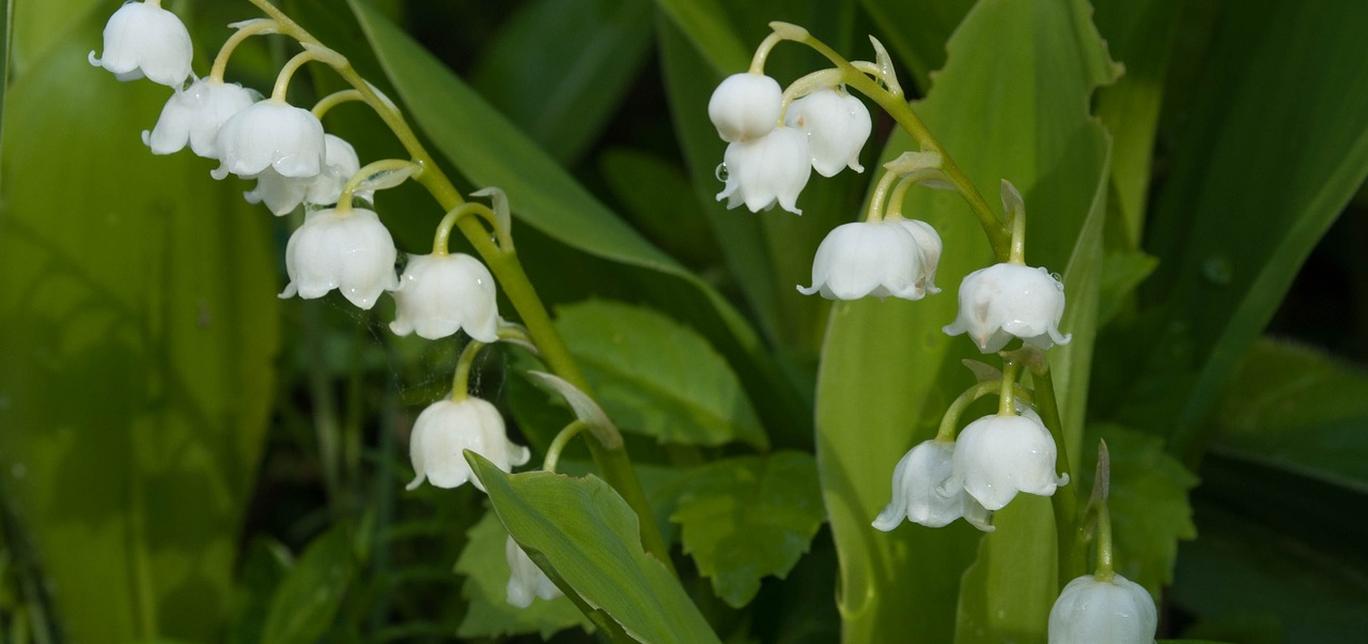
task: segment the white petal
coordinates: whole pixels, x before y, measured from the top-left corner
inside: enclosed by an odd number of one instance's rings
[[[103,34],[104,47],[102,57],[96,57],[93,51],[89,57],[90,62],[113,73],[121,80],[131,80],[145,76],[154,82],[176,88],[180,87],[190,75],[190,66],[193,48],[189,34],[183,23],[170,11],[144,3],[127,3],[120,7],[107,22]]]
[[[311,213],[301,227],[292,234],[286,249],[286,270],[300,297],[307,299],[319,298],[336,287],[349,301],[361,308],[369,310],[383,291],[397,289],[397,278],[394,272],[396,253],[391,236],[373,211],[357,208],[349,211],[324,210]]]
[[[812,286],[797,289],[804,294],[820,293],[828,299],[853,300],[872,295],[879,297],[891,296],[912,300],[924,297],[924,260],[914,238],[899,222],[884,222],[854,222],[841,225],[832,230],[819,246],[813,262]]]
[[[506,543],[505,554],[510,570],[510,578],[506,588],[506,599],[509,604],[519,608],[528,608],[533,602],[534,597],[549,600],[562,596],[561,592],[547,576],[510,536]]]
[[[215,141],[217,152],[222,163],[221,170],[246,178],[254,177],[270,167],[284,177],[298,178],[311,178],[317,176],[323,169],[326,143],[321,123],[309,111],[274,100],[259,101],[232,116],[220,129]]]
[[[971,273],[963,279],[959,292],[959,309],[957,321],[943,330],[952,336],[967,332],[984,353],[998,352],[1015,336],[1043,349],[1047,349],[1062,340],[1067,343],[1069,337],[1058,334],[1057,327],[1063,315],[1065,303],[1062,284],[1043,268],[1034,268],[1008,263],[1001,263]]]
[[[782,98],[782,90],[774,79],[760,74],[738,73],[723,79],[710,98],[708,109],[709,115],[721,138],[726,142],[747,141],[764,136],[774,129],[778,121]]]
[[[1153,600],[1144,588],[1120,575],[1115,575],[1109,580],[1098,579],[1091,575],[1085,575],[1069,582],[1061,592],[1050,613],[1048,625],[1048,640],[1050,644],[1092,644],[1103,642],[1110,644],[1153,644],[1157,629],[1157,611]]]
[[[843,92],[825,88],[796,100],[790,107],[786,119],[786,124],[804,131],[809,135],[810,158],[813,168],[821,175],[831,178],[847,167],[858,172],[864,171],[858,157],[872,130],[872,121],[868,110],[859,99]]]
[[[988,511],[1001,510],[1020,492],[1046,496],[1053,495],[1061,479],[1055,474],[1056,447],[1047,430],[1030,417],[990,415],[973,421],[960,432],[954,456],[954,479]]]
[[[458,253],[445,256],[428,255],[411,257],[394,295],[396,303],[396,319],[390,330],[402,335],[412,331],[426,339],[440,339],[464,330],[472,337],[483,342],[497,341],[497,293],[494,280],[486,267],[474,257]]]
[[[808,181],[811,171],[806,134],[790,127],[778,127],[764,136],[754,140],[733,142],[727,148],[724,159],[727,174],[726,187],[718,196],[718,200],[727,199],[729,208],[743,203],[754,213],[777,204],[795,214],[802,214],[796,206],[796,200]]]

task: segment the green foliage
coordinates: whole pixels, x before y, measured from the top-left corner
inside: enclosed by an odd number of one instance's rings
[[[973,0],[946,0],[938,2],[907,2],[900,0],[861,0],[861,5],[879,27],[885,44],[900,63],[906,66],[913,76],[913,84],[924,93],[931,87],[930,74],[944,65],[946,54],[946,42],[974,3]]]
[[[554,571],[558,587],[575,597],[582,610],[607,616],[635,639],[656,642],[715,642],[719,641],[679,584],[659,561],[644,553],[638,539],[638,518],[630,508],[609,486],[596,477],[575,478],[544,472],[507,475],[478,455],[467,456],[476,475],[485,486],[498,518],[518,543],[543,570]]]
[[[1368,373],[1313,348],[1265,337],[1253,345],[1234,375],[1227,394],[1212,417],[1216,425],[1212,449],[1218,453],[1285,470],[1368,494],[1368,432],[1363,431],[1368,418]]]
[[[517,124],[549,154],[562,162],[574,162],[603,130],[644,61],[651,39],[652,3],[648,0],[537,0],[521,7],[503,26],[480,60],[471,81],[480,94],[507,118]]]
[[[556,325],[595,389],[596,399],[622,429],[656,437],[660,442],[707,445],[716,445],[739,440],[763,448],[768,440],[740,384],[724,359],[698,334],[663,315],[648,309],[604,301],[590,301],[558,308]]]
[[[1143,586],[1158,600],[1162,589],[1171,583],[1180,540],[1190,540],[1197,536],[1187,495],[1198,483],[1197,478],[1165,451],[1162,439],[1113,425],[1090,428],[1089,438],[1105,440],[1109,448],[1111,469],[1109,507],[1113,524],[1116,571]],[[1096,462],[1096,451],[1084,450],[1090,456],[1082,469],[1081,490],[1092,490]]]
[[[347,524],[338,524],[313,540],[276,588],[263,631],[262,641],[266,644],[306,644],[318,641],[329,629],[356,570],[356,561],[352,536],[354,528]]]
[[[785,451],[762,456],[737,458],[716,461],[691,473],[671,520],[680,524],[684,551],[693,556],[701,573],[711,579],[714,592],[731,606],[739,608],[748,604],[759,590],[761,579],[769,574],[783,579],[807,550],[813,537],[824,519],[815,463],[808,453]]]
[[[70,26],[40,52],[31,38],[5,98],[3,201],[0,215],[0,387],[6,402],[0,408],[0,469],[8,478],[5,497],[32,541],[34,561],[49,585],[62,632],[76,641],[123,641],[160,636],[205,640],[218,634],[232,590],[237,538],[266,427],[278,340],[275,261],[266,233],[270,218],[241,201],[242,185],[208,180],[209,162],[186,155],[154,158],[140,142],[138,132],[152,125],[169,92],[147,83],[123,84],[85,62],[108,14],[84,11],[52,17]],[[64,4],[28,2],[17,8],[21,29],[46,9]]]
[[[565,597],[549,600],[536,599],[530,607],[523,609],[509,605],[506,600],[506,587],[511,573],[504,553],[508,534],[492,511],[470,530],[468,544],[456,563],[455,571],[466,577],[461,592],[469,603],[467,612],[458,632],[461,637],[491,637],[527,633],[539,633],[545,640],[558,631],[577,626],[592,631],[592,623]]]
[[[715,0],[657,0],[657,4],[664,15],[669,17],[676,27],[686,34],[714,69],[732,73],[743,71],[748,67],[751,59],[750,48],[742,43],[729,24],[723,6]]]
[[[622,205],[635,224],[649,237],[672,255],[697,265],[711,264],[717,252],[717,244],[694,199],[693,186],[680,170],[665,160],[651,153],[631,148],[613,148],[604,152],[599,159],[600,173],[614,196]]]

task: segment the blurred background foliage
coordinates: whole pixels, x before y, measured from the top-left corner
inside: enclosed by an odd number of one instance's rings
[[[742,68],[772,19],[801,23],[842,52],[865,57],[869,32],[888,45],[920,110],[986,192],[1005,173],[1023,188],[1037,227],[1031,252],[1068,278],[1078,352],[1067,353],[1075,457],[1104,436],[1111,446],[1120,568],[1160,597],[1162,635],[1253,643],[1356,641],[1368,627],[1368,371],[1368,263],[1363,262],[1368,146],[1368,5],[1344,1],[1098,0],[1094,2],[717,0],[281,1],[283,7],[393,97],[464,188],[499,185],[512,197],[520,255],[609,411],[621,426],[697,611],[725,641],[830,642],[868,625],[915,624],[934,641],[999,641],[1005,632],[1039,640],[1044,615],[997,624],[975,589],[1040,582],[993,575],[1030,540],[915,527],[870,537],[862,506],[884,503],[891,466],[953,393],[973,381],[938,330],[954,298],[836,307],[794,294],[824,233],[857,213],[873,173],[812,182],[801,199],[804,217],[725,211],[713,200],[722,148],[704,115],[707,96],[721,76]],[[476,490],[408,492],[407,431],[418,410],[445,393],[458,344],[392,336],[390,303],[363,313],[338,300],[278,300],[284,242],[299,215],[276,220],[239,198],[247,183],[210,181],[204,159],[150,156],[137,135],[153,124],[167,92],[145,83],[120,84],[84,62],[116,0],[12,0],[7,3],[0,166],[0,631],[5,641],[421,641],[510,639],[584,641],[591,623],[566,599],[515,611],[503,602],[505,529]],[[570,415],[520,374],[532,357],[502,348],[483,357],[475,387],[508,411],[515,433],[539,455]],[[378,205],[402,250],[421,252],[441,214],[414,185],[381,194]],[[192,28],[201,72],[233,21],[255,15],[246,1],[165,0]],[[353,142],[364,161],[401,154],[375,118],[353,104],[329,114],[327,128]],[[229,77],[262,89],[291,51],[279,40],[256,39],[234,58]],[[914,208],[941,227],[949,245],[980,242],[955,230],[965,213],[939,197],[917,197]],[[785,82],[821,63],[795,47],[774,55],[770,71]],[[1020,502],[1002,532],[1051,530],[1047,510]],[[302,105],[341,86],[315,68],[290,96]],[[917,549],[933,547],[943,569],[881,568]],[[864,164],[872,168],[894,128],[879,115]],[[947,291],[979,259],[968,249],[940,278]],[[570,450],[566,471],[589,472],[587,452]],[[513,478],[509,488],[534,496],[538,478]]]

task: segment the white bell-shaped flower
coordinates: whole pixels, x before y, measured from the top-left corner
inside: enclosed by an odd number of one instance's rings
[[[272,168],[267,169],[257,176],[258,183],[254,189],[243,195],[251,204],[264,203],[277,216],[287,215],[302,203],[319,206],[326,206],[336,204],[347,181],[359,171],[360,166],[358,157],[353,147],[343,139],[331,134],[325,134],[325,162],[322,172],[311,178],[291,178],[282,176]],[[355,196],[367,202],[372,201],[374,190],[356,191]]]
[[[745,72],[731,75],[722,81],[711,96],[708,108],[708,113],[722,140],[729,142],[753,140],[766,135],[776,127],[780,114],[782,99],[782,90],[775,79],[762,74]]]
[[[859,99],[844,92],[831,89],[822,89],[802,97],[790,105],[786,118],[786,125],[807,132],[812,166],[821,176],[832,177],[847,167],[857,172],[864,172],[858,157],[872,130],[872,122],[868,109]]]
[[[510,570],[510,578],[506,587],[506,600],[508,604],[520,608],[528,608],[536,598],[551,600],[563,596],[561,591],[510,536],[506,543],[505,554]]]
[[[396,303],[396,318],[389,326],[398,336],[414,333],[426,339],[435,340],[450,336],[464,329],[472,338],[489,344],[497,340],[497,302],[495,281],[487,268],[479,260],[469,255],[456,253],[448,255],[417,255],[411,256],[393,296]]]
[[[492,404],[482,399],[471,397],[460,401],[442,400],[429,405],[416,419],[410,439],[410,457],[416,476],[406,487],[410,490],[415,489],[425,480],[439,488],[456,488],[469,481],[483,492],[485,488],[472,473],[463,453],[467,449],[481,455],[505,472],[529,462],[530,451],[508,440],[503,418]]]
[[[127,81],[145,77],[158,84],[179,88],[190,75],[193,46],[188,30],[176,15],[160,7],[160,2],[128,2],[117,10],[108,21],[103,32],[103,58],[97,58],[94,51],[89,52],[88,59],[91,64],[114,73],[119,80]]]
[[[281,299],[297,295],[304,299],[314,299],[336,288],[353,304],[363,309],[370,309],[384,291],[397,289],[398,283],[394,267],[397,252],[390,234],[373,211],[358,208],[321,210],[308,214],[304,224],[291,235],[286,248],[286,267],[290,282],[280,294]]]
[[[166,103],[154,128],[143,132],[143,141],[154,154],[165,155],[179,152],[188,144],[197,156],[214,159],[218,158],[216,143],[217,134],[226,120],[260,100],[259,94],[236,83],[226,83],[212,79],[198,79],[183,91],[177,90]]]
[[[840,225],[830,231],[819,246],[814,259],[811,286],[797,288],[802,294],[820,293],[822,297],[835,300],[854,300],[869,296],[918,300],[924,298],[927,283],[923,253],[915,238],[900,221],[853,222]]]
[[[1000,263],[968,274],[960,284],[958,318],[943,331],[952,336],[967,333],[984,354],[1001,351],[1013,337],[1020,338],[1026,343],[1043,350],[1058,344],[1067,344],[1071,336],[1059,333],[1058,326],[1065,308],[1064,286],[1043,267],[1034,268],[1012,263]]]
[[[946,489],[961,487],[987,510],[994,511],[1002,509],[1020,492],[1044,496],[1052,496],[1058,487],[1068,482],[1067,474],[1057,476],[1055,471],[1057,448],[1047,429],[1035,417],[990,415],[974,420],[960,432],[953,458],[953,476]]]
[[[928,527],[942,527],[961,517],[982,531],[992,531],[990,513],[961,487],[950,484],[953,472],[954,441],[932,440],[920,443],[907,452],[897,464],[892,479],[892,500],[871,524],[877,529],[887,532],[897,527],[904,519]]]
[[[1143,587],[1118,574],[1113,574],[1110,579],[1100,579],[1092,575],[1079,576],[1066,585],[1051,610],[1048,623],[1048,644],[1153,644],[1157,628],[1157,612],[1153,599]]]
[[[795,203],[811,175],[807,136],[804,132],[788,127],[777,127],[767,134],[757,139],[729,143],[724,156],[725,176],[724,190],[717,195],[718,201],[726,199],[729,210],[744,203],[753,213],[773,206],[776,202],[783,208],[795,214],[801,214]]]
[[[887,220],[899,222],[912,236],[921,252],[923,285],[927,293],[935,294],[941,291],[934,283],[936,273],[943,249],[942,241],[937,231],[928,223],[920,220],[899,218]]]
[[[215,179],[222,179],[230,173],[245,178],[253,178],[270,168],[285,178],[313,178],[323,171],[326,151],[326,143],[322,123],[309,111],[272,98],[256,103],[240,111],[224,123],[216,138],[216,147],[221,166],[212,172]]]

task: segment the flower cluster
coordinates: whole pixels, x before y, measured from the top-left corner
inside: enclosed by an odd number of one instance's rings
[[[469,482],[483,491],[465,458],[465,450],[476,452],[506,472],[529,461],[529,450],[510,441],[500,413],[490,402],[468,395],[464,377],[478,348],[501,338],[494,277],[481,261],[469,255],[448,252],[446,242],[459,211],[454,211],[439,226],[431,255],[410,255],[401,275],[395,272],[399,251],[376,210],[354,206],[356,198],[372,204],[375,189],[391,187],[422,170],[411,161],[379,161],[363,167],[354,148],[344,139],[326,132],[320,117],[333,105],[348,100],[366,100],[363,90],[383,109],[394,108],[368,84],[322,101],[312,111],[288,103],[285,94],[292,76],[302,64],[316,60],[341,69],[347,63],[339,54],[311,42],[283,68],[270,97],[223,79],[225,67],[235,47],[249,36],[281,33],[282,25],[268,18],[230,24],[236,31],[221,50],[208,77],[195,78],[191,69],[193,47],[184,23],[157,0],[126,3],[111,16],[104,31],[103,56],[90,52],[89,61],[126,81],[145,78],[173,89],[154,127],[141,136],[153,154],[170,155],[186,149],[220,165],[209,174],[218,181],[233,176],[257,182],[243,197],[252,204],[262,204],[279,217],[305,206],[304,221],[289,237],[284,258],[289,281],[279,296],[316,299],[336,290],[356,307],[369,311],[386,292],[392,294],[397,313],[389,328],[397,335],[414,334],[433,341],[464,332],[473,339],[463,353],[451,397],[432,403],[417,417],[410,440],[410,456],[416,475],[409,490],[426,481],[439,488],[455,488]],[[534,597],[553,598],[560,592],[510,538],[506,552],[511,571],[507,601],[525,608]],[[506,201],[496,189],[487,189],[500,213],[484,209],[502,237],[507,237]]]

